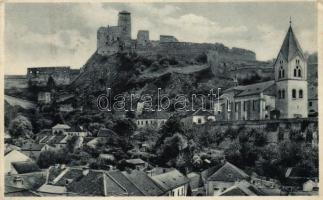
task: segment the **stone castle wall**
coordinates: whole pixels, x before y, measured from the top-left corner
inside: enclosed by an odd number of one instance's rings
[[[218,52],[222,59],[227,60],[227,59],[234,60],[255,60],[256,57],[254,52],[242,49],[234,48],[231,49],[220,44],[201,43],[181,42],[169,42],[165,43],[160,43],[156,46],[150,45],[144,46],[138,45],[132,50],[139,55],[144,56],[154,56],[159,55],[167,57],[173,57],[180,60],[190,60],[195,58],[203,54],[207,54],[210,51],[214,51]]]

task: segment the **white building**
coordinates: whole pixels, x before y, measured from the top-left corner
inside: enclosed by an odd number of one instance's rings
[[[63,133],[69,130],[71,127],[65,124],[58,124],[53,127],[52,126],[52,131],[53,135],[55,133]]]
[[[160,128],[165,124],[169,117],[169,115],[168,114],[164,112],[160,112],[156,111],[157,112],[152,112],[144,113],[141,115],[137,117],[136,122],[138,128]]]

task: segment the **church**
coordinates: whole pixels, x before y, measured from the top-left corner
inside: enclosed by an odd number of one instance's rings
[[[273,66],[275,79],[270,81],[241,86],[237,85],[224,91],[220,98],[221,100],[216,112],[220,115],[222,120],[256,120],[273,119],[308,118],[308,103],[307,70],[307,62],[299,43],[294,33],[292,26],[290,21],[290,25],[279,52]]]

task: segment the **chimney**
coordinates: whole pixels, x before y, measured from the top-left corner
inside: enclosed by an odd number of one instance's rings
[[[13,182],[15,187],[19,188],[23,188],[23,180],[20,176],[16,176],[15,178],[14,176]]]
[[[84,176],[88,175],[90,170],[89,167],[83,167],[82,172],[83,176]]]
[[[125,168],[127,169],[125,169],[128,174],[131,174],[131,169],[127,167]]]

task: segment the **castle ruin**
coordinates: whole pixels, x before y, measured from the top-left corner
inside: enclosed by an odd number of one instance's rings
[[[160,35],[160,39],[156,41],[149,39],[149,30],[142,30],[138,31],[136,40],[131,38],[131,13],[122,10],[118,15],[118,25],[114,26],[100,27],[97,32],[97,53],[104,56],[108,56],[122,52],[128,52],[137,53],[138,55],[155,57],[159,55],[167,57],[173,57],[179,59],[192,59],[202,54],[206,54],[210,51],[217,51],[219,56],[226,58],[242,60],[255,60],[256,56],[254,52],[248,50],[237,48],[233,48],[231,49],[221,44],[217,43],[213,44],[209,43],[203,43],[181,42],[177,40],[177,38],[171,35]]]

